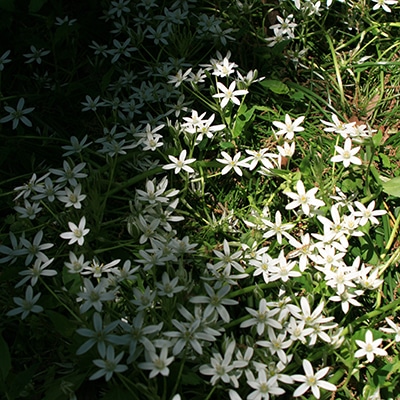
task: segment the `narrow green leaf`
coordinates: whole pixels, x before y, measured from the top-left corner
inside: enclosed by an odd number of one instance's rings
[[[272,112],[273,110],[272,108],[265,106],[256,106],[258,105],[252,107],[255,109],[255,110],[267,112],[268,110],[268,112]]]

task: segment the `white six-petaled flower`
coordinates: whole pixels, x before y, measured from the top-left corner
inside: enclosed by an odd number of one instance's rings
[[[220,104],[221,108],[224,108],[228,103],[230,101],[239,106],[240,106],[241,103],[237,96],[241,96],[245,95],[249,92],[245,89],[241,90],[235,90],[236,85],[236,81],[233,81],[229,86],[229,88],[225,87],[221,82],[217,82],[217,88],[219,89],[220,93],[214,94],[213,97],[216,98],[220,98],[222,99]]]
[[[4,70],[4,64],[11,62],[11,59],[7,59],[11,51],[9,50],[7,50],[0,58],[0,72]]]
[[[81,184],[79,184],[73,188],[73,191],[67,187],[64,188],[64,190],[59,192],[58,195],[58,200],[64,203],[65,203],[65,207],[69,207],[73,206],[76,209],[81,209],[82,206],[81,201],[82,201],[87,197],[85,194],[81,194]]]
[[[400,342],[400,326],[399,326],[393,322],[393,321],[386,317],[385,319],[390,328],[383,327],[379,329],[382,331],[389,334],[396,334],[395,339],[396,342]]]
[[[326,376],[329,371],[329,367],[323,368],[315,373],[314,373],[312,365],[306,358],[303,362],[303,368],[306,375],[293,375],[292,378],[296,381],[303,383],[297,388],[293,394],[294,398],[303,395],[310,387],[313,394],[318,400],[320,397],[320,388],[331,391],[336,391],[336,386],[329,382],[322,380],[323,377]]]
[[[339,146],[335,146],[335,149],[338,154],[332,157],[330,161],[333,162],[342,162],[344,167],[347,168],[351,163],[357,165],[361,165],[362,163],[361,159],[355,156],[360,151],[360,146],[352,148],[352,141],[349,137],[345,141],[343,149]]]
[[[274,133],[279,136],[284,135],[287,140],[292,140],[294,137],[294,133],[304,131],[304,128],[299,125],[304,121],[305,116],[303,116],[296,118],[293,122],[290,117],[287,113],[285,116],[285,121],[284,123],[279,121],[273,121],[273,125],[280,129],[276,132]]]
[[[43,307],[35,304],[41,296],[40,292],[33,296],[33,290],[32,286],[28,286],[25,293],[25,298],[14,297],[13,300],[20,307],[10,310],[7,314],[7,316],[14,316],[18,314],[22,314],[21,317],[22,320],[28,316],[30,312],[39,313],[43,311]]]
[[[363,226],[369,221],[373,224],[379,224],[379,222],[376,216],[380,216],[386,214],[386,210],[374,210],[375,206],[375,200],[374,200],[367,206],[369,207],[365,207],[361,202],[355,201],[354,204],[358,209],[359,211],[354,211],[354,216],[358,217],[362,217],[361,218],[358,225]]]
[[[36,62],[37,64],[41,64],[42,60],[41,56],[42,57],[49,54],[50,52],[49,50],[39,49],[37,49],[34,45],[30,46],[31,53],[24,54],[22,55],[28,59],[25,63],[29,63]]]
[[[180,152],[179,158],[177,158],[171,155],[168,155],[169,159],[173,162],[170,164],[164,165],[162,168],[166,170],[173,169],[174,169],[174,173],[177,174],[182,170],[190,173],[194,173],[194,169],[188,165],[196,161],[196,159],[194,158],[186,159],[187,152],[186,148]]]
[[[222,150],[221,154],[223,158],[221,159],[217,159],[217,161],[223,164],[226,164],[224,168],[222,169],[221,174],[224,175],[228,173],[233,167],[234,172],[240,176],[243,174],[240,168],[241,167],[248,167],[248,164],[243,160],[240,161],[241,153],[242,152],[239,152],[232,158],[229,154]]]
[[[248,378],[247,383],[254,391],[248,395],[247,400],[256,400],[269,399],[269,396],[279,396],[285,393],[285,390],[278,386],[278,380],[277,376],[267,376],[266,370],[261,369],[257,371],[259,376],[256,379],[251,372],[247,375]]]
[[[164,376],[168,376],[170,371],[168,367],[172,362],[174,360],[174,356],[168,357],[168,347],[163,347],[159,355],[153,351],[147,352],[146,357],[147,361],[138,364],[139,368],[151,371],[149,377],[153,378],[159,374]]]
[[[88,234],[90,230],[91,229],[85,228],[86,221],[86,217],[82,217],[80,221],[78,226],[71,222],[68,222],[68,227],[69,225],[70,230],[69,232],[65,232],[60,234],[60,237],[64,239],[69,239],[68,245],[69,244],[70,245],[76,242],[78,243],[78,245],[82,246],[84,242],[84,236]]]
[[[316,209],[326,204],[321,200],[315,198],[315,194],[317,193],[318,189],[317,187],[312,188],[306,192],[303,182],[300,180],[298,180],[296,186],[297,193],[293,192],[286,192],[285,194],[293,200],[292,202],[285,207],[287,210],[291,210],[297,208],[301,206],[303,213],[308,216],[311,212],[311,208]]]
[[[375,355],[386,356],[387,352],[379,347],[382,342],[382,338],[374,340],[372,331],[368,330],[365,335],[365,341],[360,340],[356,340],[356,344],[361,348],[355,352],[354,356],[357,358],[361,358],[365,356],[369,362],[373,362]]]
[[[92,375],[90,376],[89,380],[94,380],[104,376],[106,381],[110,380],[114,372],[120,373],[125,371],[129,368],[125,365],[120,363],[121,360],[124,354],[123,352],[119,353],[116,357],[115,354],[114,347],[110,344],[107,348],[105,356],[103,359],[97,359],[92,362],[100,369]]]
[[[12,129],[15,130],[19,124],[20,121],[28,127],[32,127],[32,123],[26,116],[26,114],[31,113],[35,109],[34,107],[24,108],[25,102],[25,98],[20,98],[15,109],[9,106],[5,106],[4,109],[10,114],[0,119],[0,123],[4,123],[7,122],[12,121],[13,124]]]
[[[386,12],[391,12],[389,5],[394,5],[398,4],[398,0],[371,0],[376,3],[378,3],[374,5],[372,9],[375,10],[377,10],[381,8]]]

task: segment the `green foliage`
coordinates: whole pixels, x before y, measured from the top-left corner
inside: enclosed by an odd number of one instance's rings
[[[400,176],[399,178],[398,176],[386,181],[382,181],[382,187],[384,192],[392,196],[396,197],[400,197]]]
[[[390,319],[398,328],[399,292],[399,189],[400,137],[398,133],[399,98],[399,4],[391,6],[391,14],[366,2],[302,2],[299,10],[294,1],[265,2],[253,1],[120,1],[0,0],[0,140],[0,218],[0,394],[9,400],[129,399],[224,399],[250,396],[265,369],[270,376],[303,374],[303,360],[310,360],[315,371],[330,367],[323,379],[338,387],[335,394],[321,389],[321,399],[370,399],[379,391],[382,398],[396,397],[400,384],[397,332],[384,333]],[[388,352],[370,362],[354,355],[369,330]],[[282,398],[291,398],[301,382],[272,378],[269,384],[286,390]],[[289,343],[282,353],[273,347],[272,336],[282,334]],[[161,360],[152,360],[165,349],[172,360],[163,371]],[[62,168],[78,168],[82,176],[64,179]],[[209,372],[214,364],[224,360],[228,372]],[[300,340],[288,328],[295,322],[306,336]],[[80,234],[77,226],[84,216],[89,232]],[[354,159],[344,152],[348,138],[355,153]],[[287,31],[272,28],[286,18]],[[32,47],[42,53],[40,62],[31,55]],[[13,112],[24,99],[23,115]],[[320,308],[318,316],[307,316],[307,306],[310,312]],[[219,97],[235,81],[235,90]],[[29,287],[37,298],[29,304]],[[56,187],[53,200],[47,184]],[[192,328],[180,336],[179,328]],[[39,244],[52,244],[39,251]],[[298,396],[311,396],[309,389]],[[343,268],[343,276],[332,276]]]

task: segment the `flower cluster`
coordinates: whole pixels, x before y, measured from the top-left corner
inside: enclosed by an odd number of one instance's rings
[[[73,398],[86,380],[97,380],[102,389],[126,387],[131,398],[188,398],[194,386],[222,398],[258,400],[274,397],[328,396],[325,391],[347,393],[340,382],[344,374],[360,376],[363,359],[378,364],[400,340],[400,328],[390,315],[400,302],[382,300],[382,288],[386,285],[385,272],[397,258],[388,254],[395,237],[388,233],[395,219],[384,207],[379,187],[370,180],[376,131],[366,123],[344,122],[337,112],[316,116],[307,115],[303,104],[286,112],[284,107],[268,107],[264,102],[273,79],[258,76],[258,70],[242,71],[238,55],[225,48],[239,36],[238,30],[195,0],[164,1],[162,8],[155,0],[109,0],[100,21],[110,29],[102,44],[89,40],[90,64],[103,79],[97,93],[84,93],[78,101],[84,126],[95,127],[56,142],[57,156],[44,161],[25,183],[15,187],[8,233],[1,237],[0,260],[5,272],[1,279],[15,293],[7,301],[7,321],[29,319],[45,329],[56,329],[62,355],[62,373],[63,395]],[[274,37],[262,38],[263,50],[297,40],[299,18],[306,20],[329,10],[332,2],[296,0],[279,4],[284,10],[269,27]],[[33,95],[4,101],[1,128],[17,135],[40,128],[40,107],[35,104]],[[23,66],[44,72],[51,52],[44,47],[31,45],[29,53],[22,54]],[[51,28],[72,36],[80,18],[55,17]],[[0,74],[9,67],[11,50],[0,56]],[[398,1],[377,1],[372,10],[387,9]],[[229,6],[244,10],[246,5],[238,2]],[[373,248],[377,237],[384,253]],[[198,56],[202,54],[212,54],[207,60]]]

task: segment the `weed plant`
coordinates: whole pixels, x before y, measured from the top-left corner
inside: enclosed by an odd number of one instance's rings
[[[32,0],[28,2],[8,1],[0,2],[0,133],[1,197],[0,264],[0,391],[5,399],[139,399],[182,400],[298,398],[345,399],[389,399],[398,397],[400,324],[396,316],[399,306],[399,159],[399,4],[397,0],[288,0],[282,1],[128,0],[68,2],[57,0]]]

